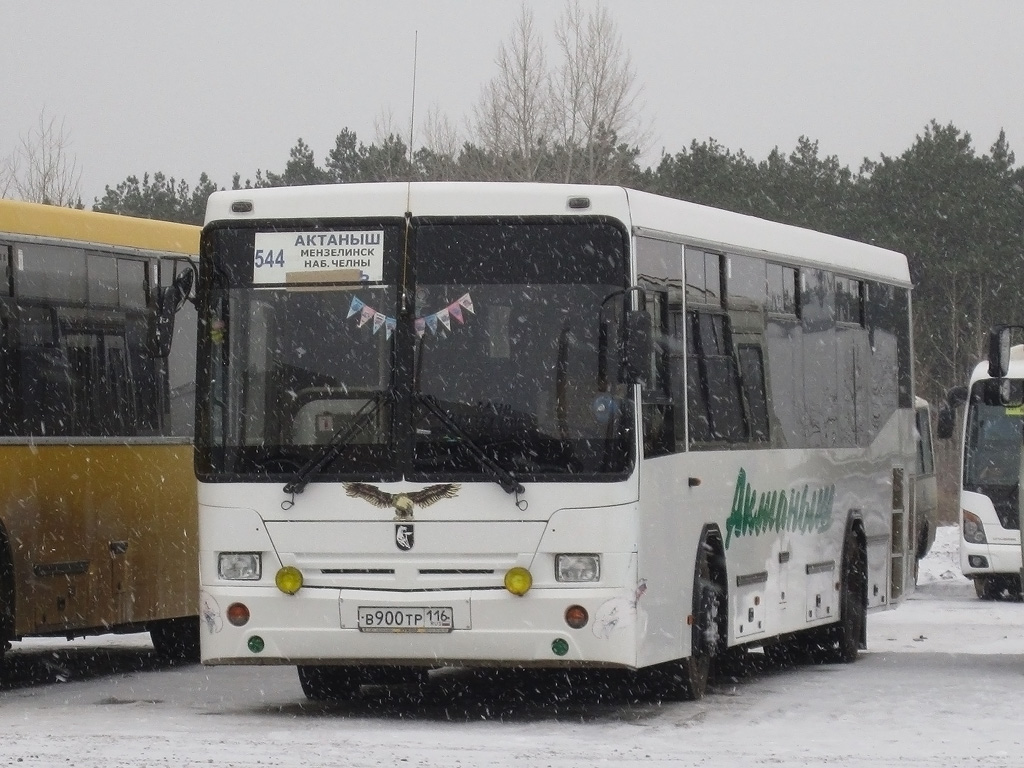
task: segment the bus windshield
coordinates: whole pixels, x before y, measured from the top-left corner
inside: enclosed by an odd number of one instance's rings
[[[616,338],[627,284],[626,234],[619,226],[590,220],[586,222],[413,223],[408,234],[399,225],[360,223],[359,228],[384,232],[381,273],[361,282],[275,283],[253,280],[257,228],[215,230],[208,234],[206,278],[211,282],[200,342],[200,426],[197,438],[197,467],[204,478],[279,481],[314,463],[326,444],[333,444],[329,459],[311,480],[354,480],[372,474],[375,480],[494,479],[495,467],[520,479],[553,479],[579,474],[621,476],[632,463],[630,388],[619,382]],[[403,310],[401,283],[404,278],[409,299]],[[344,229],[318,222],[320,229]]]
[[[975,383],[970,395],[970,402],[967,414],[967,429],[964,454],[964,489],[973,487],[981,489],[997,486],[1017,486],[1020,469],[1022,430],[1022,408],[999,405],[999,382],[995,380],[984,380]]]

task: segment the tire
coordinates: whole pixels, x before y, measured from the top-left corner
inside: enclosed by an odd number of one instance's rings
[[[855,538],[851,534],[844,544],[842,563],[842,576],[840,600],[840,619],[838,623],[825,628],[824,641],[820,647],[820,660],[825,663],[853,663],[857,658],[866,627],[866,586],[867,578],[865,557]]]
[[[2,525],[0,525],[0,668],[2,665],[6,651],[10,649],[10,641],[14,639],[15,625],[15,605],[14,576],[12,562],[7,550],[5,532]],[[0,670],[0,681],[3,676]]]
[[[299,665],[297,669],[299,681],[303,692],[307,699],[311,701],[343,701],[352,699],[359,693],[360,681],[351,668],[345,667]]]
[[[976,594],[979,599],[987,601],[1004,600],[1019,600],[1021,596],[1021,581],[1019,576],[1012,576],[991,575],[993,576],[975,577],[974,582]]]
[[[362,685],[411,685],[422,687],[428,679],[427,669],[397,666],[358,666],[298,665],[297,670],[300,684],[305,695],[310,701],[344,701],[354,699],[359,693]]]
[[[917,545],[916,558],[918,561],[922,559],[927,555],[929,547],[928,548],[929,529],[927,521],[922,526],[919,532]]]
[[[797,635],[780,640],[764,645],[762,649],[767,663],[771,667],[775,669],[786,669],[800,665],[808,661],[811,655],[808,646],[807,641],[804,637]]]
[[[1018,601],[1024,598],[1024,590],[1022,590],[1022,581],[1020,575],[1012,575],[1008,577],[1006,586],[1008,590],[1010,600]]]
[[[702,539],[695,568],[691,653],[689,657],[655,668],[660,677],[659,683],[656,687],[662,698],[674,700],[698,700],[706,694],[713,664],[721,648],[723,622],[725,618],[725,593],[719,582],[715,580],[711,565],[713,548],[706,539]]]
[[[149,624],[149,630],[154,647],[158,655],[168,660],[178,662],[198,662],[200,658],[200,621],[198,617],[185,617],[154,622]]]
[[[994,583],[994,579],[983,577],[977,577],[973,580],[976,596],[982,600],[995,600],[998,593],[993,587]]]

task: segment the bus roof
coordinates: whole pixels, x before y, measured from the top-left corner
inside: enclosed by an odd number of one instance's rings
[[[200,228],[192,225],[82,210],[10,200],[0,200],[0,237],[6,234],[54,238],[64,240],[193,255],[198,253]]]
[[[1024,345],[1013,345],[1010,350],[1010,357],[1007,378],[1024,379]],[[988,373],[988,364],[987,360],[981,360],[973,369],[970,379],[970,385],[973,385],[976,381],[991,378]]]
[[[415,216],[505,216],[606,215],[623,221],[634,234],[645,234],[733,252],[837,270],[849,275],[877,278],[910,287],[910,276],[905,256],[894,251],[790,225],[620,187],[508,182],[388,182],[216,191],[208,200],[206,223],[230,220],[365,217],[403,217],[408,209]],[[232,202],[252,202],[252,212],[231,212]],[[570,199],[587,198],[587,207],[570,207]]]

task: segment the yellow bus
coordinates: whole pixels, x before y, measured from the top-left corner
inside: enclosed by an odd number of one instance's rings
[[[150,631],[157,652],[179,658],[198,657],[197,507],[192,449],[196,312],[189,300],[200,229],[193,226],[0,199],[0,661],[12,642],[31,637]]]

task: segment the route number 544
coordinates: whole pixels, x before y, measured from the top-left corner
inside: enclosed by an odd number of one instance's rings
[[[254,259],[254,268],[271,267],[284,267],[284,258],[283,249],[276,250],[270,249],[256,249]]]

